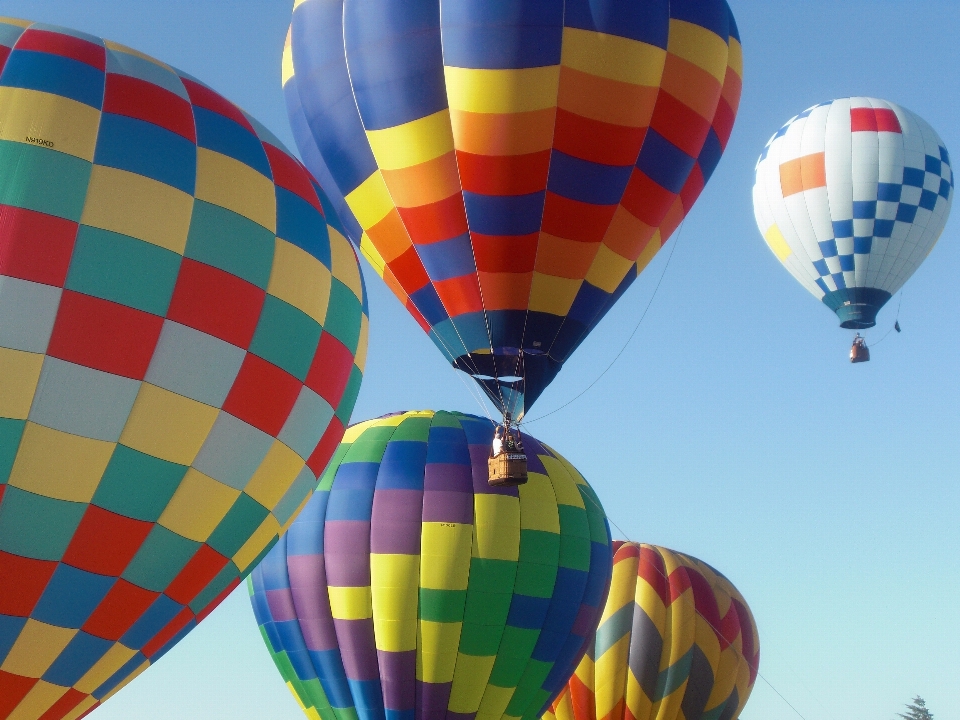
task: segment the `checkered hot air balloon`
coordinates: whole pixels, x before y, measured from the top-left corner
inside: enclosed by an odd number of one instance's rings
[[[899,290],[929,254],[943,230],[952,204],[954,179],[947,148],[937,134],[921,117],[891,102],[865,97],[853,97],[816,105],[793,118],[770,139],[757,164],[753,198],[757,224],[771,250],[799,283],[838,315],[843,328],[858,329],[874,327],[879,309]]]
[[[314,496],[283,538],[252,574],[249,583],[255,614],[265,641],[282,676],[310,719],[498,720],[502,717],[535,720],[568,680],[595,629],[611,568],[610,538],[605,515],[591,488],[566,460],[531,437],[522,437],[529,464],[529,482],[518,488],[491,488],[487,481],[487,459],[494,429],[488,420],[458,413],[423,411],[387,416],[349,428]]]
[[[91,710],[165,653],[223,599],[282,533],[311,492],[344,432],[357,396],[365,356],[367,325],[364,291],[357,258],[318,184],[266,129],[204,84],[134,50],[71,30],[0,18],[0,718],[76,718]]]
[[[733,126],[741,91],[742,57],[736,24],[725,0],[304,0],[296,2],[283,76],[291,124],[303,157],[320,179],[332,178],[353,240],[451,364],[474,377],[497,407],[517,418],[529,409],[573,352],[665,242],[691,208],[720,159]]]
[[[743,710],[755,682],[759,664],[759,639],[753,617],[743,597],[727,579],[702,561],[654,545],[614,542],[615,553],[611,586],[597,632],[577,670],[542,720],[735,720]]]

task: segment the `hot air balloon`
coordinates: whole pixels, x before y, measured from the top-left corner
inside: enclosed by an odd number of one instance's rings
[[[759,639],[753,618],[743,597],[725,577],[698,559],[648,544],[615,542],[613,573],[609,594],[595,638],[565,689],[543,716],[543,720],[736,720],[746,704],[757,675],[759,663]]]
[[[900,289],[928,255],[944,228],[952,203],[954,180],[947,149],[935,131],[921,118],[896,104],[873,98],[853,97],[816,105],[791,119],[769,140],[757,164],[753,196],[757,225],[775,256],[807,290],[837,314],[842,328],[859,330],[874,327],[879,309]]]
[[[384,416],[349,428],[314,496],[248,581],[252,603],[263,638],[282,676],[309,718],[416,718],[423,720],[514,717],[535,720],[568,679],[596,626],[610,574],[611,552],[606,517],[591,488],[568,462],[550,448],[524,435],[530,466],[530,482],[519,488],[489,488],[486,460],[494,429],[490,421],[461,413],[423,411]]]
[[[724,0],[681,0],[628,3],[611,0],[444,0],[415,0],[305,0],[296,4],[291,28],[291,59],[284,71],[291,120],[303,149],[326,168],[356,220],[361,250],[453,366],[473,376],[508,420],[522,417],[630,280],[637,262],[643,267],[684,217],[720,157],[734,120],[742,72],[740,44],[732,14]]]
[[[332,215],[322,213],[323,192],[269,131],[209,87],[135,50],[64,28],[0,19],[0,718],[75,718],[89,711],[154,662],[214,608],[266,552],[309,496],[344,432],[358,392],[366,346],[365,294],[356,256]]]

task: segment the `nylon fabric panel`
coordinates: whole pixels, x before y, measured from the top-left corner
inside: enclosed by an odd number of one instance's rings
[[[27,688],[21,696],[4,696],[1,714],[19,717],[76,717],[97,707],[161,657],[216,607],[277,541],[311,493],[343,434],[362,377],[366,340],[366,299],[357,257],[335,221],[330,201],[308,173],[263,126],[200,82],[136,51],[72,30],[0,19],[0,156],[0,216],[0,579],[0,621],[16,630],[0,648],[0,673]]]
[[[622,3],[549,0],[479,3],[472,0],[420,0],[412,5],[391,0],[307,0],[296,5],[291,36],[293,64],[303,109],[321,155],[363,231],[359,246],[381,276],[455,367],[472,374],[497,407],[517,417],[525,413],[621,292],[632,268],[649,260],[690,209],[719,160],[733,127],[742,81],[742,55],[733,18],[724,0],[710,0],[704,8],[651,0],[626,7]],[[351,174],[337,171],[340,157],[354,158],[365,169]]]
[[[310,717],[466,718],[511,716],[535,719],[564,683],[552,670],[578,663],[595,628],[609,576],[610,539],[603,510],[581,476],[561,457],[529,436],[523,436],[534,478],[525,489],[488,487],[486,462],[493,429],[488,420],[458,413],[419,411],[386,416],[350,427],[313,496],[279,548],[251,579],[249,587],[257,621],[278,669]]]
[[[739,716],[749,696],[758,669],[759,649],[755,624],[744,600],[728,580],[699,560],[655,546],[617,541],[614,545],[613,574],[605,608],[589,651],[562,692],[542,716],[548,720],[673,720],[701,720]]]

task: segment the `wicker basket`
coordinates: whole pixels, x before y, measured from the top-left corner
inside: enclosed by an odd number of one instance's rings
[[[488,458],[488,481],[491,486],[500,487],[518,486],[527,482],[527,456],[521,453],[503,452],[497,456]]]

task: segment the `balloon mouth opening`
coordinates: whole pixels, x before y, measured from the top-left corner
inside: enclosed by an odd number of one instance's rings
[[[862,319],[848,319],[841,322],[840,327],[846,329],[856,329],[854,330],[866,329],[874,327],[876,324],[875,320],[869,321]],[[875,316],[878,309],[874,309],[873,314]]]
[[[873,288],[845,288],[826,294],[822,301],[835,312],[840,321],[840,326],[845,329],[861,330],[875,327],[877,313],[890,298],[891,294],[886,291]]]

